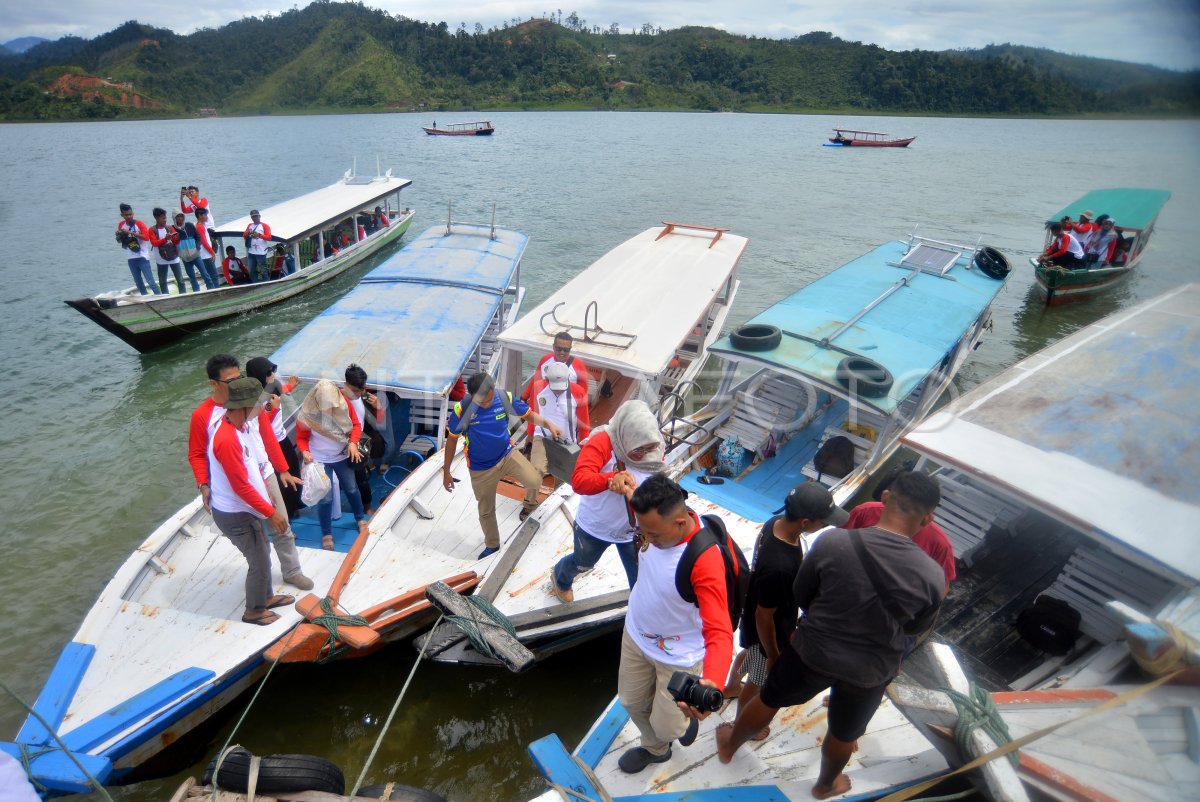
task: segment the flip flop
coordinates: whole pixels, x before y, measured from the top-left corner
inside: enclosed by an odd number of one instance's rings
[[[334,539],[331,534],[327,534],[322,536],[322,549],[332,551],[334,550]]]
[[[279,615],[273,612],[267,611],[263,616],[252,618],[244,614],[240,620],[245,623],[263,626],[269,625],[279,620]]]
[[[266,609],[272,609],[282,607],[295,603],[295,597],[287,594],[277,594],[267,600]]]

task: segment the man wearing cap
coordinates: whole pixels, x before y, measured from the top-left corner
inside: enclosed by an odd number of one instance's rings
[[[245,583],[246,605],[241,621],[249,624],[270,625],[280,617],[271,610],[294,602],[294,596],[271,593],[270,553],[266,525],[278,535],[288,530],[285,511],[271,502],[260,466],[267,458],[260,439],[253,436],[248,424],[262,391],[262,385],[252,377],[240,377],[229,382],[223,412],[209,441],[207,451],[211,474],[212,517],[217,527],[245,557],[248,567]]]
[[[216,354],[207,361],[206,370],[213,393],[193,411],[190,419],[188,458],[205,508],[212,510],[212,479],[211,460],[208,453],[213,433],[223,416],[231,384],[242,377],[238,360],[230,354]],[[269,494],[283,488],[296,489],[301,481],[293,474],[274,432],[268,411],[264,409],[251,418],[247,427],[250,436],[257,441],[259,448],[266,458],[258,463],[259,471]],[[272,539],[281,567],[284,582],[304,590],[312,589],[314,582],[303,574],[293,532],[288,525],[283,532],[275,534]],[[274,405],[273,398],[267,402]]]
[[[251,222],[246,228],[243,235],[246,244],[248,266],[252,282],[265,281],[268,277],[268,250],[272,235],[269,225],[261,221],[259,211],[255,209],[250,212]]]
[[[780,707],[803,704],[830,687],[827,736],[822,744],[821,771],[812,792],[818,800],[847,792],[851,782],[842,772],[883,697],[886,687],[899,671],[907,637],[920,636],[932,626],[943,598],[944,576],[941,568],[911,540],[921,527],[931,521],[941,495],[936,480],[914,470],[898,476],[890,488],[878,525],[867,529],[825,532],[813,545],[803,561],[793,586],[796,602],[804,612],[790,644],[771,669],[758,697],[740,711],[734,724],[718,728],[716,735],[718,759],[728,764],[740,746],[768,725]]]
[[[1079,220],[1073,225],[1073,232],[1081,247],[1086,251],[1089,244],[1098,231],[1099,226],[1093,222],[1094,213],[1090,210],[1085,210],[1079,214]]]
[[[525,489],[523,509],[519,519],[524,520],[536,508],[541,476],[519,452],[514,450],[510,437],[510,418],[531,422],[548,430],[552,436],[559,437],[562,433],[554,423],[548,421],[508,391],[496,391],[493,379],[485,373],[477,373],[466,382],[470,403],[457,402],[453,405],[448,422],[448,433],[443,460],[443,486],[450,493],[455,487],[451,470],[459,438],[463,439],[472,487],[478,506],[479,521],[484,534],[484,548],[477,559],[483,559],[499,551],[500,541],[495,509],[496,492],[500,481],[507,476],[514,476]]]
[[[561,439],[567,443],[578,443],[587,438],[590,428],[586,391],[570,383],[569,368],[562,362],[550,362],[543,371],[544,382],[535,380],[535,392],[529,404],[545,419],[555,424],[562,433]],[[553,439],[545,427],[535,426],[530,462],[544,477],[550,473],[546,452],[545,439]]]
[[[740,624],[741,646],[746,650],[742,670],[748,675],[738,699],[738,711],[742,710],[757,696],[769,672],[786,649],[798,618],[799,608],[792,588],[800,567],[803,551],[800,540],[803,535],[816,532],[828,526],[840,527],[845,525],[849,517],[846,511],[837,506],[829,490],[817,482],[806,482],[791,490],[780,513],[764,524],[756,546],[745,604]],[[755,740],[765,739],[768,729],[751,736]]]

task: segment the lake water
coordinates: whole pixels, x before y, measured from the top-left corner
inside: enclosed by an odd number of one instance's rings
[[[421,134],[426,116],[382,115],[0,126],[0,239],[5,245],[0,323],[0,522],[0,585],[7,614],[0,624],[0,679],[30,702],[111,573],[156,525],[195,494],[185,457],[187,416],[208,391],[203,366],[210,353],[268,354],[350,286],[361,270],[302,298],[220,326],[155,354],[143,357],[63,304],[61,300],[128,285],[130,277],[112,236],[119,202],[130,202],[145,221],[154,205],[172,206],[180,184],[199,184],[222,221],[331,183],[357,160],[359,173],[374,173],[376,161],[415,182],[402,197],[419,211],[412,232],[443,222],[450,201],[457,219],[486,220],[495,202],[498,223],[531,234],[523,271],[532,305],[620,241],[663,220],[727,227],[751,240],[740,267],[743,283],[731,324],[884,241],[905,236],[917,225],[1002,249],[1016,268],[994,308],[995,330],[957,379],[964,390],[1096,318],[1198,277],[1194,222],[1200,214],[1200,122],[996,120],[705,114],[512,113],[491,115],[498,134],[489,138],[438,138]],[[617,643],[606,639],[558,657],[518,678],[493,670],[423,665],[369,776],[432,788],[454,800],[527,798],[542,788],[523,748],[551,730],[573,745],[616,690]],[[258,753],[305,752],[324,755],[355,778],[414,657],[403,644],[372,657],[328,667],[294,666],[276,671],[236,740]],[[1047,311],[1037,301],[1026,257],[1041,247],[1040,221],[1090,188],[1156,186],[1173,191],[1139,275],[1109,296]],[[821,147],[835,123],[919,137],[910,148],[872,151]],[[169,776],[114,791],[119,800],[167,799],[180,778],[201,768],[184,760]],[[233,724],[227,719],[193,744],[194,762],[207,761]],[[0,696],[0,740],[15,736],[24,713]]]

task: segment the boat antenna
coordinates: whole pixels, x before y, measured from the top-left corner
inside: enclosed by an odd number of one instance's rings
[[[448,207],[447,222],[445,236],[449,236],[451,234],[452,216],[452,200],[448,198]]]
[[[491,222],[490,239],[495,240],[496,238],[496,225],[495,221],[496,217],[496,202],[493,202],[492,215]]]
[[[377,179],[381,174],[381,169],[380,158],[377,154]]]

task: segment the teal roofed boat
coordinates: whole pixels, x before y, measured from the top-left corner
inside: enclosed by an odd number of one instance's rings
[[[1107,215],[1117,221],[1124,228],[1135,230],[1145,228],[1151,225],[1171,195],[1170,191],[1157,189],[1117,188],[1090,191],[1061,210],[1050,219],[1055,221],[1067,216],[1076,221],[1084,211],[1094,211],[1093,219],[1100,215]]]
[[[728,363],[714,400],[692,416],[669,422],[666,433],[677,443],[667,458],[686,489],[753,521],[766,521],[792,487],[810,478],[828,485],[839,503],[849,500],[865,479],[895,451],[899,438],[927,414],[990,326],[990,307],[1010,270],[1006,257],[991,248],[956,244],[914,235],[907,240],[887,243],[842,266],[770,307],[709,349]],[[724,463],[707,469],[699,468],[723,442]],[[818,456],[841,450],[837,467]]]

